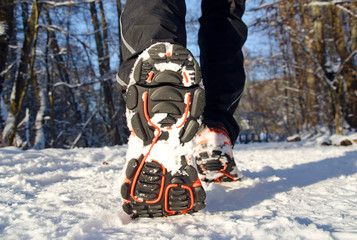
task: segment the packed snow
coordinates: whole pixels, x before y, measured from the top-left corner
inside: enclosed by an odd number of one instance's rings
[[[67,150],[59,149],[31,150],[25,151],[12,147],[0,148],[0,239],[190,239],[357,239],[357,145],[344,147],[330,146],[325,147],[309,142],[298,143],[260,143],[235,146],[234,153],[238,165],[245,177],[242,182],[204,185],[207,193],[206,207],[203,211],[193,214],[154,219],[140,219],[132,220],[122,211],[119,190],[121,184],[119,180],[125,161],[127,146]]]

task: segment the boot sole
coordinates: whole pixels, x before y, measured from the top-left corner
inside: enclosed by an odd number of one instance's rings
[[[182,46],[163,43],[154,45],[140,55],[134,66],[126,96],[128,121],[133,133],[142,141],[146,151],[128,162],[125,174],[126,178],[121,190],[124,211],[133,217],[159,217],[197,212],[205,207],[205,193],[195,168],[187,164],[187,157],[179,155],[181,159],[176,159],[178,171],[171,171],[166,166],[172,164],[168,159],[163,159],[157,156],[153,159],[152,151],[157,150],[160,141],[172,141],[175,145],[189,142],[196,134],[200,125],[200,120],[205,104],[205,96],[203,88],[200,86],[201,78],[199,67],[189,51]],[[170,149],[175,152],[175,146],[167,145]]]
[[[201,179],[206,182],[217,182],[215,183],[240,181],[242,177],[238,174],[231,174],[235,166],[236,169],[236,165],[233,159],[232,159],[226,154],[224,154],[220,151],[214,151],[210,154],[207,152],[201,152],[196,158],[196,162],[200,164],[198,164],[198,172],[202,175]]]

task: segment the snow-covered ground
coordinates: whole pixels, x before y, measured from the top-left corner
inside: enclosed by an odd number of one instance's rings
[[[191,215],[154,219],[145,219],[131,220],[121,209],[118,179],[125,161],[126,146],[69,150],[53,149],[24,151],[11,147],[0,149],[0,239],[169,239],[352,239],[357,239],[357,146],[341,147],[330,146],[325,147],[301,143],[280,143],[237,145],[234,152],[237,162],[245,177],[244,181],[226,185],[211,184],[205,187],[207,194],[207,207],[201,212]]]

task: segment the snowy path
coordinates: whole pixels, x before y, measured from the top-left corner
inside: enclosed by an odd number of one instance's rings
[[[205,211],[192,215],[155,219],[142,219],[133,221],[121,211],[118,179],[124,163],[126,147],[66,150],[54,149],[22,151],[15,148],[0,148],[0,239],[131,239],[135,238],[156,239],[295,239],[357,239],[357,146],[343,147],[328,147],[302,146],[302,144],[273,143],[269,144],[237,145],[235,152],[238,165],[245,176],[245,181],[228,185],[206,185],[207,197]],[[104,165],[104,161],[110,164]]]

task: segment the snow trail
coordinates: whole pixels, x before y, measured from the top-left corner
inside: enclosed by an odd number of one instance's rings
[[[53,149],[23,151],[16,148],[10,147],[0,149],[0,239],[130,239],[140,237],[147,239],[275,239],[357,239],[357,146],[341,147],[323,147],[302,143],[261,143],[263,144],[236,145],[234,152],[238,166],[245,176],[243,182],[219,185],[215,184],[205,185],[207,196],[207,207],[201,212],[191,215],[154,219],[131,220],[121,209],[119,178],[124,165],[127,146],[69,150]]]

